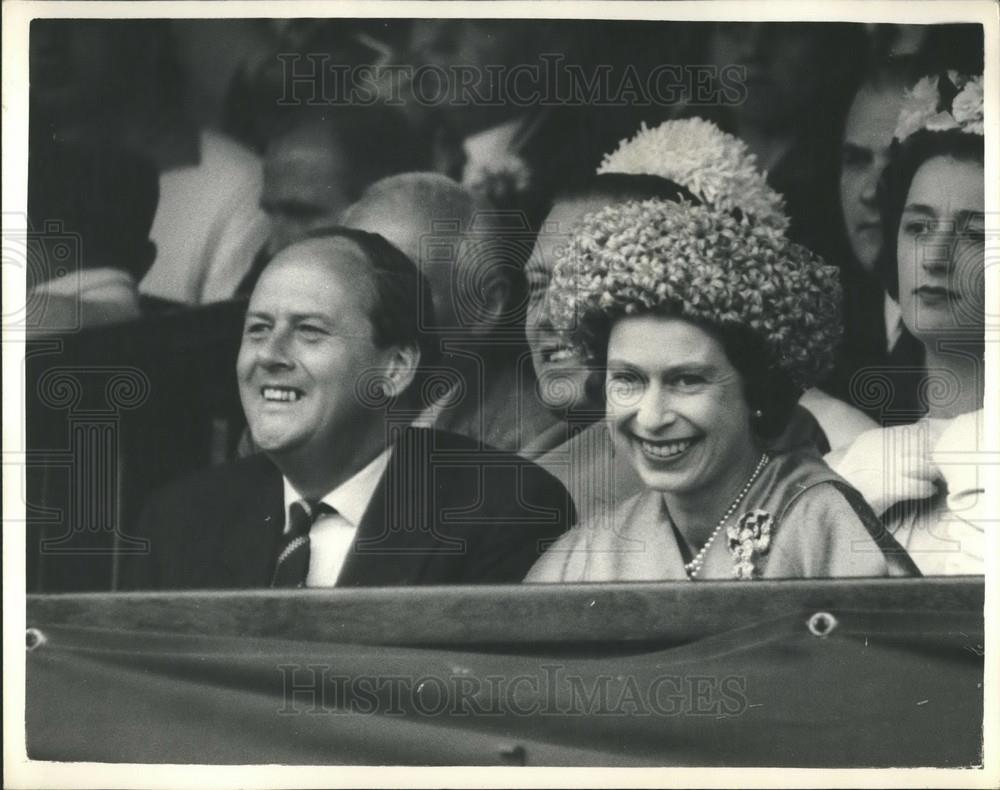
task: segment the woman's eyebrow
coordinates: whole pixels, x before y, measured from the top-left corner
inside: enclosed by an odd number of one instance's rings
[[[905,212],[926,214],[929,215],[936,215],[936,210],[932,207],[925,204],[916,203],[906,204],[903,210]]]
[[[690,361],[692,362],[684,362],[669,366],[655,369],[656,375],[672,375],[683,372],[686,373],[710,373],[716,371],[716,366],[708,362]],[[625,369],[645,372],[647,368],[625,360],[613,359],[609,359],[606,366],[609,369]]]
[[[716,366],[708,362],[695,362],[693,361],[677,364],[664,369],[660,372],[665,375],[674,375],[680,373],[710,374],[716,371]]]

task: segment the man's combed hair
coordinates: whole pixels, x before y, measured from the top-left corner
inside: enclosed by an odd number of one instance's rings
[[[435,366],[438,354],[434,338],[424,331],[425,327],[435,327],[434,308],[429,284],[415,263],[405,254],[379,234],[338,226],[314,229],[306,235],[308,239],[321,240],[347,239],[359,247],[370,265],[369,274],[373,292],[373,303],[369,317],[372,325],[375,345],[380,348],[395,346],[418,349],[420,353],[418,372],[410,389],[420,391],[425,371]]]

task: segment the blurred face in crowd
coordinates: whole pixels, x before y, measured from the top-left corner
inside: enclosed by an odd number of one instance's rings
[[[369,199],[364,198],[350,208],[344,216],[344,224],[349,227],[380,234],[414,261],[426,277],[434,307],[434,322],[437,327],[453,327],[458,325],[454,294],[454,275],[461,237],[458,233],[443,237],[438,233],[431,242],[433,219],[427,205],[417,205],[405,200],[405,195],[396,192],[383,194]],[[427,255],[432,248],[443,253],[438,256]]]
[[[734,112],[755,125],[782,127],[799,117],[809,105],[820,85],[824,69],[829,67],[822,57],[822,32],[820,26],[794,23],[733,23],[717,24],[709,40],[708,61],[720,68],[732,64],[746,66],[746,101],[733,107]]]
[[[390,177],[372,186],[344,213],[343,222],[346,226],[380,234],[402,251],[417,264],[427,280],[434,307],[434,329],[459,330],[462,334],[491,332],[507,306],[510,288],[504,267],[509,264],[510,242],[501,234],[495,233],[486,223],[476,223],[477,204],[467,191],[446,177],[431,173],[411,173]]]
[[[700,497],[728,499],[757,457],[742,377],[730,362],[721,343],[708,332],[683,319],[647,314],[618,320],[612,328],[608,345],[606,383],[607,415],[618,451],[626,454],[646,486],[679,498]]]
[[[414,21],[410,35],[410,52],[421,63],[433,63],[446,68],[457,65],[497,65],[512,66],[522,59],[518,56],[525,50],[526,39],[529,34],[522,23],[502,20],[450,19],[419,19]]]
[[[416,19],[411,30],[408,57],[413,65],[432,64],[445,70],[450,76],[444,84],[436,79],[426,79],[424,84],[414,87],[417,95],[437,96],[436,108],[447,113],[450,122],[464,133],[469,133],[487,125],[498,116],[510,115],[510,105],[504,102],[489,104],[474,101],[476,96],[496,97],[510,68],[523,63],[532,64],[530,32],[523,24],[510,20],[440,19]],[[466,69],[471,77],[464,88],[465,76],[451,77],[454,69]],[[494,69],[482,69],[490,65]]]
[[[984,327],[985,294],[984,289],[984,172],[982,163],[958,160],[945,156],[937,156],[926,161],[915,173],[905,202],[897,237],[899,300],[904,323],[911,333],[925,344],[958,332],[981,335]]]
[[[538,236],[526,269],[529,297],[526,321],[526,334],[543,401],[551,408],[564,408],[570,406],[583,406],[586,402],[585,384],[589,374],[589,367],[565,343],[548,316],[547,292],[559,251],[567,246],[573,226],[586,214],[604,207],[610,201],[603,197],[584,197],[558,201],[547,217]]]
[[[317,239],[295,244],[278,255],[264,271],[250,299],[237,366],[241,399],[254,442],[280,464],[282,458],[314,460],[334,468],[349,467],[355,454],[364,452],[385,431],[383,413],[364,402],[362,382],[375,370],[390,370],[396,359],[396,349],[376,347],[370,316],[375,297],[366,257],[353,241],[342,239]]]
[[[272,256],[289,245],[303,238],[313,229],[337,224],[344,210],[350,203],[347,182],[349,164],[344,158],[327,124],[317,122],[299,127],[272,141],[266,153],[261,206],[268,215],[271,223],[268,251]]]
[[[876,198],[878,181],[888,161],[889,149],[903,97],[903,87],[895,85],[878,88],[868,83],[859,90],[850,108],[846,121],[841,154],[840,197],[845,228],[853,255],[865,271],[872,273],[883,242],[882,224]]]

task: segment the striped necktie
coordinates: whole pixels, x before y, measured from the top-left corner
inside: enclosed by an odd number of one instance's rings
[[[289,528],[282,538],[281,546],[276,563],[271,585],[276,588],[301,587],[305,586],[310,564],[310,542],[309,533],[312,526],[321,516],[335,512],[331,507],[321,502],[314,502],[302,499],[291,504],[289,518]]]

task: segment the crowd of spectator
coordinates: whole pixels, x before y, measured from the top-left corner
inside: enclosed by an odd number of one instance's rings
[[[846,24],[327,19],[206,23],[204,28],[165,20],[36,20],[32,27],[28,222],[36,232],[53,226],[80,236],[79,255],[57,272],[43,259],[27,281],[41,308],[30,319],[36,334],[76,331],[234,300],[270,300],[263,314],[280,315],[278,282],[304,263],[294,257],[357,244],[371,261],[400,253],[420,271],[411,284],[428,298],[387,303],[412,309],[425,346],[409,421],[536,461],[568,489],[579,529],[558,544],[571,553],[585,543],[592,516],[660,484],[616,442],[603,367],[571,346],[572,334],[551,319],[567,256],[597,212],[612,206],[714,204],[717,195],[702,196],[701,170],[682,178],[673,164],[702,155],[664,145],[665,166],[636,161],[637,139],[663,125],[703,118],[719,131],[720,152],[741,144],[781,210],[777,234],[835,267],[843,296],[832,318],[844,325],[827,370],[799,383],[781,419],[766,431],[766,450],[732,463],[752,483],[774,453],[800,453],[818,481],[832,467],[892,530],[917,564],[856,566],[832,557],[772,566],[771,574],[981,573],[981,528],[972,523],[981,487],[974,472],[941,461],[951,448],[974,445],[982,401],[982,254],[964,247],[962,262],[939,264],[938,280],[903,281],[916,233],[935,232],[934,222],[969,222],[982,239],[982,139],[963,127],[942,143],[918,130],[900,139],[900,111],[922,78],[933,77],[942,112],[983,68],[981,29],[970,25],[913,26]],[[680,577],[701,571],[712,538],[687,538],[679,499],[672,509]],[[659,577],[656,572],[568,571],[547,556],[534,581]],[[852,506],[824,504],[823,528],[859,538],[866,516]],[[503,551],[500,565],[483,565],[483,579],[518,581],[538,556],[529,552],[512,561]],[[927,327],[927,307],[955,292],[965,322]],[[266,452],[244,395],[250,425],[237,450],[244,457]],[[959,394],[944,405],[927,397],[935,375],[954,380]],[[607,314],[601,353],[625,341],[618,314]],[[871,460],[891,445],[901,467],[896,478]],[[554,74],[570,81],[577,94],[546,100]],[[738,204],[721,208],[756,222],[755,207]],[[470,582],[468,568],[429,579]],[[677,329],[645,328],[683,346]],[[299,273],[324,294],[315,267]],[[537,96],[526,103],[515,99],[529,82]],[[375,447],[352,472],[374,463]],[[262,371],[281,367],[261,354]]]

